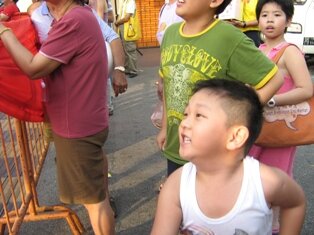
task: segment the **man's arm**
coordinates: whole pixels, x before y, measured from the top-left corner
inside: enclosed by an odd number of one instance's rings
[[[124,17],[120,19],[115,22],[115,26],[118,27],[121,25],[122,25],[130,20],[130,19],[132,15],[133,14],[127,13],[126,13]]]
[[[287,174],[280,170],[276,168],[274,168],[261,164],[261,176],[266,200],[272,205],[270,206],[276,206],[280,207],[280,234],[291,235],[300,234],[302,229],[303,222],[304,222],[306,206],[306,201],[304,193],[301,187],[291,178]]]
[[[114,67],[120,67],[120,66],[124,67],[125,60],[125,56],[122,44],[120,38],[116,38],[116,39],[111,41],[110,43],[110,47],[112,52],[113,60]],[[112,76],[113,80],[112,83],[115,94],[117,97],[119,93],[121,93],[125,92],[128,86],[127,80],[124,72],[118,69],[114,69],[113,72]]]

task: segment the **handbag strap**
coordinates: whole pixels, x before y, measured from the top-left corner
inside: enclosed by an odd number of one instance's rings
[[[293,44],[287,43],[289,44],[287,44],[280,49],[277,53],[272,59],[272,60],[276,65],[277,63],[283,54],[286,48],[292,45],[295,45]]]

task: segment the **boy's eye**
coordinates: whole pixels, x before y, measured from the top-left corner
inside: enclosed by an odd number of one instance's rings
[[[199,113],[198,114],[197,112],[196,117],[203,117],[203,115]]]

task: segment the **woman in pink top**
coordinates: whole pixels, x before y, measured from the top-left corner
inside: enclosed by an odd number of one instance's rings
[[[268,102],[268,106],[273,107],[277,105],[288,105],[297,104],[309,98],[313,95],[313,88],[311,78],[303,55],[299,49],[296,46],[292,45],[287,47],[277,64],[279,69],[283,74],[285,79],[284,83],[275,96]],[[281,48],[287,45],[287,43],[284,38],[284,34],[291,21],[294,10],[293,0],[260,0],[257,6],[256,11],[260,29],[265,36],[265,43],[260,46],[260,48],[269,58],[273,58]],[[295,158],[296,146],[277,148],[271,148],[261,147],[254,145],[248,154],[256,158],[261,162],[268,165],[279,168],[292,176],[293,168],[293,163]],[[274,211],[273,224],[273,234],[277,234],[279,230],[279,212],[276,208]]]
[[[105,44],[97,21],[90,8],[84,6],[80,0],[47,0],[50,4],[55,19],[50,30],[47,38],[42,45],[39,52],[34,55],[21,45],[11,30],[0,23],[0,39],[17,64],[23,72],[33,79],[47,76],[46,83],[47,96],[45,104],[47,112],[52,125],[57,159],[57,175],[60,200],[64,203],[84,205],[88,212],[95,234],[114,235],[114,218],[109,202],[107,183],[107,160],[102,148],[108,135],[108,109],[106,103],[106,92],[107,81],[103,78],[108,75],[108,71]],[[124,79],[117,84],[117,93],[126,92],[127,84]]]

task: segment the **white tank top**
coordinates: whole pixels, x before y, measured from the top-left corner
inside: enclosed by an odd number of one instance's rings
[[[191,163],[184,164],[182,171],[180,189],[180,199],[183,215],[181,230],[187,232],[183,234],[200,235],[265,235],[272,234],[271,228],[272,226],[272,210],[268,208],[264,195],[261,181],[258,161],[250,157],[246,157],[244,160],[244,172],[242,186],[236,202],[232,209],[225,215],[219,218],[210,218],[204,215],[198,206],[195,191],[196,167]]]

